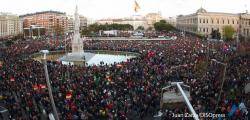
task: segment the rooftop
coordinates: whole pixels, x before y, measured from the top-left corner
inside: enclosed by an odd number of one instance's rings
[[[183,17],[192,16],[200,14],[208,14],[219,15],[223,15],[234,16],[242,14],[243,13],[231,13],[217,12],[207,12],[207,10],[203,8],[201,8],[197,10],[196,13],[194,13],[186,15],[179,15],[176,17]],[[247,14],[249,13],[245,13],[243,14]]]
[[[48,10],[50,11],[45,11],[32,13],[27,14],[18,16],[21,17],[23,17],[35,15],[40,14],[48,13],[52,13],[66,15],[66,13],[64,12],[56,11]]]

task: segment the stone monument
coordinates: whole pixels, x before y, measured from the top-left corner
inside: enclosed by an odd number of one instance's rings
[[[67,53],[67,54],[60,58],[59,57],[59,61],[65,62],[76,65],[85,65],[87,61],[89,61],[91,58],[95,56],[95,54],[93,53],[88,52],[84,52],[83,47],[83,41],[80,37],[80,30],[79,32],[80,25],[80,21],[78,12],[78,8],[76,5],[75,13],[74,18],[75,16],[74,22],[75,26],[74,27],[74,33],[72,41],[71,39],[72,49],[71,53]]]
[[[84,53],[83,48],[83,42],[80,37],[79,29],[80,25],[80,21],[78,12],[78,8],[76,5],[75,14],[74,18],[75,16],[74,25],[75,23],[74,28],[74,36],[72,40],[72,51],[73,55],[75,53],[77,54],[82,53],[82,54]]]

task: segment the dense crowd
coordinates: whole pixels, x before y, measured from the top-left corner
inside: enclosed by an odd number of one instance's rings
[[[244,93],[244,85],[250,81],[250,58],[249,54],[237,55],[235,50],[227,44],[223,43],[208,43],[190,35],[184,37],[178,36],[178,39],[173,41],[107,41],[84,41],[84,49],[97,50],[127,51],[141,53],[138,57],[130,59],[125,62],[117,63],[110,65],[104,64],[100,66],[70,66],[61,64],[60,62],[48,61],[48,67],[52,88],[54,98],[60,119],[122,119],[152,119],[159,111],[163,111],[162,119],[178,119],[172,117],[172,113],[189,113],[187,107],[181,108],[160,108],[161,93],[161,89],[174,81],[181,81],[190,86],[191,90],[192,105],[197,113],[210,113],[225,114],[224,119],[246,119],[249,114],[250,101],[249,94]],[[9,47],[4,48],[0,48],[2,54],[0,70],[0,105],[8,109],[12,119],[46,119],[48,114],[53,112],[50,101],[44,75],[43,64],[30,58],[31,54],[38,52],[42,49],[57,50],[58,46],[47,41],[38,40],[40,41],[19,41]],[[218,101],[220,90],[222,83],[224,66],[215,62],[211,61],[212,58],[227,64],[225,75],[225,82],[222,90],[221,99]],[[169,68],[182,65],[174,70]]]

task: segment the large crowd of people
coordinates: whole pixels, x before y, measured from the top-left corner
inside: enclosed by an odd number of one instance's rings
[[[145,40],[133,41],[108,40],[102,41],[84,41],[84,49],[95,50],[129,51],[139,53],[140,55],[125,62],[111,64],[111,65],[104,64],[99,66],[86,66],[64,65],[62,63],[54,61],[48,61],[48,69],[52,87],[53,95],[58,113],[60,119],[89,120],[108,119],[108,120],[117,119],[121,120],[130,119],[151,119],[161,111],[163,112],[162,119],[181,119],[171,116],[175,113],[189,113],[187,107],[181,108],[160,108],[161,92],[161,88],[166,86],[175,81],[181,81],[190,86],[191,103],[197,113],[211,113],[222,114],[226,115],[217,119],[246,119],[249,115],[250,100],[249,94],[244,92],[244,87],[250,80],[250,58],[249,54],[240,54],[228,44],[222,43],[211,43],[190,35],[186,35],[185,37],[179,36],[177,40],[163,41],[143,41]],[[11,119],[21,120],[26,119],[38,120],[39,119],[48,119],[48,114],[53,113],[46,84],[43,66],[43,64],[38,61],[33,60],[30,55],[44,49],[48,49],[52,51],[58,49],[57,44],[52,44],[46,40],[26,40],[24,41],[19,41],[8,47],[0,48],[1,53],[0,78],[0,105],[8,109]],[[214,61],[213,60],[224,62],[226,66]],[[182,116],[182,119],[193,119],[191,118],[186,118]],[[174,66],[180,66],[173,70]],[[208,120],[213,118],[204,118]]]

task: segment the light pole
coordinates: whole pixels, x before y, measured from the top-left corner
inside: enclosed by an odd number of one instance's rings
[[[224,85],[225,77],[227,66],[227,64],[225,63],[221,63],[223,62],[218,61],[215,59],[211,59],[212,62],[215,62],[224,66],[223,74],[222,83],[220,90],[219,95],[215,109],[216,112],[218,105],[218,104],[221,97],[222,90]]]
[[[54,114],[55,120],[59,120],[58,114],[56,108],[55,103],[53,98],[52,89],[51,91],[51,86],[48,73],[47,64],[46,55],[50,52],[47,50],[41,50],[40,52],[44,54],[44,56],[42,60],[43,64],[44,64],[44,68],[46,80],[47,85],[49,93],[50,100],[52,105],[52,107]]]
[[[183,82],[173,82],[170,84],[174,85],[178,86],[177,87],[181,93],[188,108],[192,114],[194,120],[199,120],[199,116],[198,115],[195,111],[188,98],[186,94],[183,89],[182,90],[181,84],[183,84]]]
[[[166,90],[167,90],[172,87],[175,86],[176,86],[178,90],[179,90],[181,94],[184,99],[185,103],[187,106],[189,110],[192,114],[193,119],[195,120],[199,120],[199,116],[198,115],[195,111],[193,107],[190,102],[188,97],[184,91],[181,86],[182,84],[184,87],[188,87],[189,89],[189,86],[183,84],[183,82],[172,82],[170,85],[170,86],[165,87],[161,89],[161,95],[160,108],[162,109],[164,102],[163,103],[164,99],[163,101],[164,94],[163,91]],[[187,91],[190,92],[190,91],[191,90]],[[160,114],[159,116],[161,116]]]

